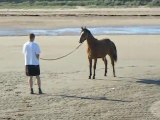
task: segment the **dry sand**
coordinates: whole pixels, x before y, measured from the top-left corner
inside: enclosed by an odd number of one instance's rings
[[[104,66],[102,61],[98,59],[96,80],[91,80],[87,79],[89,74],[88,69],[88,64],[86,52],[86,42],[73,54],[63,59],[56,61],[41,61],[41,71],[42,87],[44,94],[42,95],[35,94],[30,96],[28,83],[24,73],[24,63],[22,51],[22,45],[28,40],[28,36],[0,37],[0,63],[1,67],[0,72],[0,88],[1,92],[0,97],[0,120],[68,120],[160,120],[160,69],[160,57],[159,53],[160,49],[160,35],[121,35],[119,36],[105,35],[95,37],[100,38],[108,37],[116,44],[118,52],[118,61],[116,64],[116,69],[117,77],[114,78],[112,74],[112,70],[110,62],[108,64],[108,76],[104,78]],[[41,57],[53,58],[58,57],[73,50],[78,44],[79,36],[52,36],[48,37],[44,36],[40,36],[35,39],[40,44],[42,51]],[[25,25],[22,27],[27,27],[27,20],[31,19],[30,27],[44,27],[38,23],[33,24],[32,17],[29,17],[23,20]],[[8,25],[12,27],[17,25],[13,22],[18,20],[13,17],[2,17],[10,22]],[[95,21],[89,25],[106,25],[106,19],[101,20],[95,19]],[[74,17],[73,21],[75,20],[72,25],[79,26],[82,22]],[[137,18],[140,20],[137,24],[144,24],[146,19],[147,18]],[[57,22],[57,27],[62,26],[68,25],[64,22]],[[1,18],[0,22],[0,26],[6,27],[7,21],[5,26],[4,22]],[[153,19],[152,23],[159,21],[159,18],[149,18],[148,19]],[[37,85],[35,80],[34,85],[35,92],[37,93]],[[113,23],[117,23],[117,19],[111,18]],[[128,18],[129,22],[125,24],[131,24],[129,20],[134,21],[130,18]],[[59,21],[64,21],[63,18],[59,17]],[[67,21],[72,20],[72,17],[68,17]],[[54,19],[58,20],[58,16]]]
[[[38,9],[34,10],[34,9],[29,10],[15,9],[7,10],[9,9],[1,9],[0,12],[0,27],[3,28],[9,27],[18,28],[49,28],[70,27],[75,27],[88,26],[86,27],[95,26],[103,26],[124,25],[155,25],[160,24],[160,8],[140,8],[112,9],[92,9],[94,8],[90,9],[78,8],[80,9],[66,9],[68,10],[60,9],[53,9],[55,10],[49,9]]]

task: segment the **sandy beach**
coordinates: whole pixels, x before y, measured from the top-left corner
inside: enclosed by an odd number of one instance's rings
[[[86,42],[75,52],[69,56],[63,59],[55,61],[40,61],[41,65],[41,69],[42,89],[45,94],[39,95],[36,80],[34,83],[34,89],[36,94],[32,95],[30,94],[28,82],[24,72],[24,57],[22,53],[22,45],[28,40],[28,36],[8,36],[0,37],[0,63],[1,67],[0,72],[0,87],[1,91],[0,98],[0,120],[159,120],[160,118],[160,57],[159,53],[160,49],[160,35],[101,35],[99,36],[94,36],[99,39],[105,38],[109,38],[116,44],[118,53],[118,60],[115,66],[117,77],[113,77],[111,63],[108,57],[108,73],[106,78],[104,75],[104,64],[101,59],[98,60],[96,76],[96,80],[89,80],[88,77],[89,74],[86,50],[87,46]],[[133,17],[135,16],[127,17],[116,17],[101,16],[100,19],[96,16],[87,16],[89,17],[81,16],[77,17],[71,16],[66,17],[60,16],[41,16],[35,17],[27,16],[29,17],[21,16],[0,16],[0,27],[5,28],[9,27],[16,28],[46,28],[79,27],[84,25],[89,27],[93,26],[118,25],[156,25],[160,23],[160,17]],[[79,45],[78,41],[80,36],[37,36],[36,40],[41,47],[42,52],[40,57],[51,58],[55,58],[63,55],[73,50],[77,46]]]

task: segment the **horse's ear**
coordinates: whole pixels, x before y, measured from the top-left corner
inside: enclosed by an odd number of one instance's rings
[[[83,27],[80,28],[83,30]]]

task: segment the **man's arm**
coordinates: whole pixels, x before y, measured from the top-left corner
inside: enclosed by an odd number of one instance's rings
[[[38,44],[37,45],[36,52],[36,56],[39,61],[40,54],[41,50],[40,52],[40,48]]]

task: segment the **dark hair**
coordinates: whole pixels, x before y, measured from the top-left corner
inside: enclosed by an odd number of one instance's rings
[[[33,33],[32,33],[28,36],[30,36],[30,40],[31,39],[35,38],[35,34]]]

